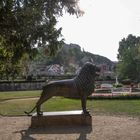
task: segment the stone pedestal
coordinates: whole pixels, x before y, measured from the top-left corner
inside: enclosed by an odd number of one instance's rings
[[[82,110],[79,110],[75,111],[68,111],[52,112],[43,112],[43,115],[41,116],[37,116],[36,112],[35,115],[34,113],[31,119],[31,127],[40,127],[60,125],[63,126],[75,126],[73,125],[77,126],[81,125],[86,126],[91,126],[92,124],[92,118],[90,114],[85,115],[85,114],[82,113]]]

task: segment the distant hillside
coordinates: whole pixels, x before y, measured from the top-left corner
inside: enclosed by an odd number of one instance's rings
[[[75,73],[83,64],[87,62],[91,62],[97,65],[107,65],[109,71],[113,71],[112,70],[114,66],[114,64],[112,61],[105,57],[98,55],[93,54],[89,52],[87,52],[83,50],[80,49],[82,48],[78,45],[74,44],[65,44],[54,57],[47,57],[45,53],[44,52],[46,51],[41,48],[38,55],[32,63],[31,63],[30,67],[30,71],[32,74],[36,74],[34,73],[41,75],[42,72],[42,75],[46,75],[44,74],[47,73],[48,69],[47,66],[51,66],[52,65],[57,64],[61,67],[62,66],[64,70],[64,73],[71,74],[71,73]]]
[[[97,65],[104,64],[109,65],[107,66],[111,67],[115,64],[112,61],[107,58],[103,56],[93,54],[89,52],[87,52],[83,50],[80,49],[82,48],[78,45],[74,44],[65,44],[61,49],[56,56],[47,62],[47,64],[57,63],[58,64],[63,65],[67,67],[70,65],[74,65],[81,66],[86,62],[88,61],[92,62]]]

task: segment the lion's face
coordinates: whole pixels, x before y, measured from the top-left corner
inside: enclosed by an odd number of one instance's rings
[[[95,65],[91,63],[87,62],[84,66],[87,71],[90,75],[94,75],[96,77],[100,75],[100,68]]]

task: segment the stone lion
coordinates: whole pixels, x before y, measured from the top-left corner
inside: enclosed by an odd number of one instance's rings
[[[81,101],[82,109],[84,114],[85,114],[89,113],[86,108],[86,103],[87,97],[93,93],[94,89],[95,77],[98,76],[99,68],[94,65],[93,64],[88,62],[82,67],[79,73],[75,78],[71,79],[55,81],[50,83],[43,87],[43,90],[41,95],[34,108],[29,112],[24,112],[29,115],[30,115],[30,113],[34,111],[36,108],[37,114],[38,115],[42,115],[41,109],[41,105],[46,101],[52,97],[55,96],[72,97],[80,97]]]

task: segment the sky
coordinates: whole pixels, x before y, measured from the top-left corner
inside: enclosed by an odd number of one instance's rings
[[[81,49],[83,49],[86,51],[106,57],[113,61],[117,61],[117,57],[119,45],[119,41],[120,41],[124,38],[125,38],[130,34],[132,34],[136,36],[140,36],[140,0],[80,0],[79,4],[82,10],[84,10],[85,14],[81,17],[77,18],[76,16],[72,16],[68,14],[64,14],[63,17],[59,18],[58,27],[62,27],[62,34],[65,39],[65,43],[69,44],[71,43],[80,45]]]

